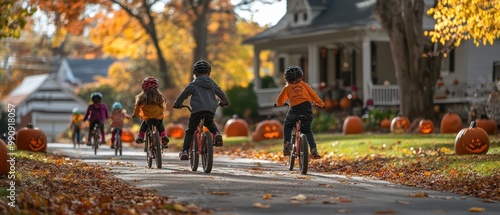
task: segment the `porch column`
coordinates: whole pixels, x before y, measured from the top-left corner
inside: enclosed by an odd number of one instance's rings
[[[254,90],[256,90],[261,89],[261,85],[260,68],[260,49],[257,49],[254,45],[254,53],[253,62],[254,80],[253,79],[254,86]]]
[[[308,83],[313,89],[318,90],[319,84],[319,49],[317,45],[309,45],[308,48]]]
[[[367,99],[372,99],[371,90],[372,83],[371,82],[371,43],[370,38],[365,36],[363,39],[362,46],[362,63],[363,85],[363,104],[366,104]]]

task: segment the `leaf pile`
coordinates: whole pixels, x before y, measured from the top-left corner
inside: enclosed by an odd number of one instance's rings
[[[0,200],[0,214],[128,214],[208,214],[212,212],[193,205],[187,205],[174,202],[167,197],[161,196],[152,190],[137,188],[115,177],[112,173],[106,172],[104,168],[98,165],[91,165],[57,155],[49,155],[31,154],[22,158],[17,157],[15,180],[16,198],[15,207],[10,207],[5,197]],[[0,179],[0,188],[8,187],[9,179],[4,177]]]
[[[472,170],[472,167],[467,165],[480,161],[487,163],[492,160],[499,160],[500,154],[474,155],[460,156],[444,154],[439,150],[430,152],[420,152],[417,156],[407,157],[399,157],[383,156],[375,154],[369,155],[362,157],[350,158],[331,154],[325,155],[320,159],[310,160],[309,167],[321,172],[341,175],[369,177],[389,181],[393,183],[460,194],[478,197],[488,201],[492,200],[496,201],[500,201],[500,169],[495,168],[491,174],[485,175]],[[270,160],[284,163],[288,161],[281,152],[275,153],[269,153],[264,150],[248,149],[241,149],[240,146],[217,151],[218,154],[240,157]],[[459,160],[461,167],[460,171],[454,169],[447,164]],[[464,169],[470,169],[465,172]]]

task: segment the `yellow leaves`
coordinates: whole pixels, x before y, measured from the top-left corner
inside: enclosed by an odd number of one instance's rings
[[[259,202],[256,203],[252,206],[259,208],[269,208],[272,206],[270,204],[266,204],[258,203]]]
[[[273,194],[267,193],[268,194],[264,194],[262,197],[262,199],[267,200],[272,198],[273,196]]]
[[[485,210],[485,208],[479,207],[472,207],[467,210],[470,212],[484,212]]]

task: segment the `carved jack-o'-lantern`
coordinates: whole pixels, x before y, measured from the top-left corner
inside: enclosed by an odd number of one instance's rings
[[[179,123],[170,123],[166,126],[165,131],[166,129],[166,135],[169,137],[177,139],[181,139],[184,138],[185,132],[185,130],[183,124]]]
[[[476,122],[472,121],[469,128],[465,128],[460,130],[460,131],[456,136],[454,144],[455,153],[459,155],[464,154],[484,154],[488,152],[489,148],[489,141],[488,134],[482,128],[476,127]]]
[[[283,125],[280,121],[273,119],[269,120],[265,120],[257,124],[256,129],[253,135],[253,141],[259,141],[269,139],[276,139],[283,138]]]
[[[8,162],[9,159],[10,161],[10,157],[8,153],[9,152],[7,148],[5,143],[0,138],[0,176],[5,175],[7,175],[10,169],[10,165]]]
[[[47,139],[45,133],[41,130],[35,127],[30,123],[28,123],[27,127],[22,128],[17,131],[15,141],[18,150],[25,150],[39,152],[46,152],[47,143]]]
[[[441,133],[456,133],[460,131],[463,127],[462,125],[462,121],[460,117],[457,113],[445,113],[447,114],[443,115],[440,126]]]
[[[236,118],[236,116],[227,121],[224,128],[224,134],[228,137],[247,136],[249,135],[249,129],[248,125],[246,121],[240,118]]]
[[[363,124],[359,116],[348,116],[344,121],[343,126],[343,130],[344,134],[358,134],[363,132]]]
[[[422,119],[419,123],[419,130],[421,134],[429,134],[433,132],[434,130],[434,125],[432,121],[433,120],[426,119]]]
[[[135,142],[135,136],[133,132],[129,129],[122,129],[121,138],[123,143],[124,142]]]
[[[410,123],[409,119],[405,116],[396,116],[391,122],[391,124],[390,129],[392,133],[397,134],[407,133],[410,127]]]

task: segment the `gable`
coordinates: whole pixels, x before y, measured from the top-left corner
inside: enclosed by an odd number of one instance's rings
[[[68,63],[71,70],[75,78],[79,79],[82,84],[94,82],[94,77],[99,76],[108,77],[108,68],[113,64],[115,60],[110,58],[104,59],[68,59]]]

